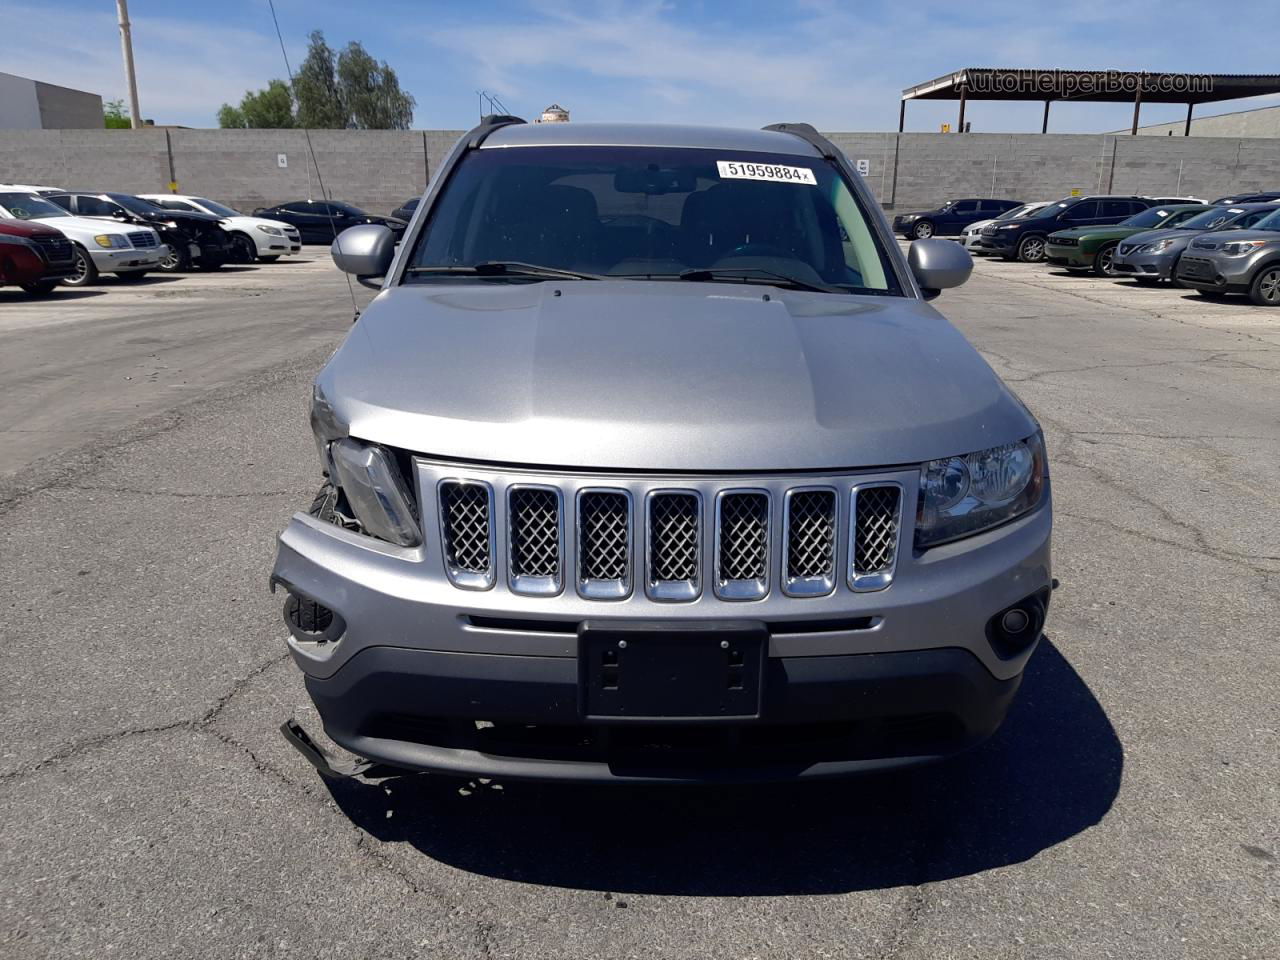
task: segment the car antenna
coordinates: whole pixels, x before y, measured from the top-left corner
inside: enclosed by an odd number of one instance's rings
[[[325,205],[330,227],[336,240],[337,233],[328,193],[325,187],[308,128],[304,126],[303,130],[307,145],[310,162],[315,170],[316,176]],[[274,4],[274,0],[268,0],[270,10],[285,65],[291,92],[294,86],[294,79]],[[355,297],[350,275],[344,272],[353,310],[353,324],[360,318],[360,311]],[[310,167],[308,167],[308,180],[310,181]]]

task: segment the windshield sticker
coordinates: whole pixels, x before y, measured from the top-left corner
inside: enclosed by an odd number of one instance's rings
[[[815,176],[812,170],[808,168],[735,161],[717,161],[718,172],[722,178],[743,179],[813,185],[817,185]]]

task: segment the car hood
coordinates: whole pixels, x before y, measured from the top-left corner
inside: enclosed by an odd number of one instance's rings
[[[443,458],[586,468],[680,471],[797,470],[904,464],[975,450],[1029,436],[1036,422],[958,331],[923,301],[896,297],[860,297],[785,291],[762,285],[634,281],[567,281],[563,283],[404,285],[388,288],[375,298],[316,381],[353,436]]]
[[[1136,228],[1128,228],[1111,225],[1102,225],[1093,227],[1086,226],[1053,231],[1049,238],[1051,243],[1054,236],[1058,237],[1082,239],[1086,238],[1097,239],[1119,239],[1127,237],[1136,232]]]
[[[978,221],[969,225],[965,230],[970,233],[980,231],[984,228],[996,222],[995,218]]]
[[[0,234],[31,239],[37,237],[57,237],[62,236],[60,232],[46,224],[35,220],[27,221],[14,218],[0,218]]]
[[[1280,232],[1268,230],[1233,230],[1231,231],[1213,231],[1196,237],[1196,245],[1193,249],[1207,250],[1216,249],[1227,243],[1252,240],[1264,240],[1280,244]],[[1213,247],[1199,245],[1213,243]]]
[[[1130,235],[1127,239],[1133,244],[1145,244],[1157,242],[1166,239],[1172,239],[1189,241],[1208,231],[1194,230],[1190,229],[1184,230],[1173,228],[1163,228],[1144,231]]]
[[[256,216],[239,215],[223,218],[222,223],[225,229],[231,230],[235,229],[248,230],[260,226],[270,226],[279,229],[297,230],[295,226],[277,220]]]
[[[32,222],[38,222],[64,232],[69,236],[80,237],[102,235],[126,234],[132,231],[151,229],[148,225],[136,224],[126,224],[112,218],[95,218],[71,216],[65,217],[34,218]]]

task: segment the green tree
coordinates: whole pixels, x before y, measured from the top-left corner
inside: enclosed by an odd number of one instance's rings
[[[384,61],[380,63],[367,53],[361,43],[352,41],[337,58],[337,80],[343,105],[346,109],[348,123],[362,129],[408,129],[411,124],[415,99],[401,90],[394,70]]]
[[[131,122],[128,110],[121,99],[105,101],[104,106],[104,129],[131,129]]]
[[[337,56],[325,41],[321,31],[313,31],[310,35],[307,55],[294,78],[293,91],[297,106],[297,124],[302,127],[338,129],[347,127],[348,112],[342,98],[337,79]]]
[[[276,79],[270,81],[267,87],[256,92],[247,90],[238,108],[224,103],[217,114],[220,127],[229,128],[281,129],[295,126],[292,98],[289,87],[284,81]]]

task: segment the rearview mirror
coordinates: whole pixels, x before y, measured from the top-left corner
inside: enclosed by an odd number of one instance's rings
[[[926,299],[936,297],[942,289],[956,287],[966,282],[972,271],[973,259],[964,247],[953,241],[940,238],[927,238],[913,241],[908,250],[908,264],[915,279]]]
[[[395,251],[395,240],[392,231],[380,224],[361,224],[341,231],[331,244],[331,255],[338,268],[344,272],[355,275],[362,283],[368,279],[384,277],[389,270]]]

